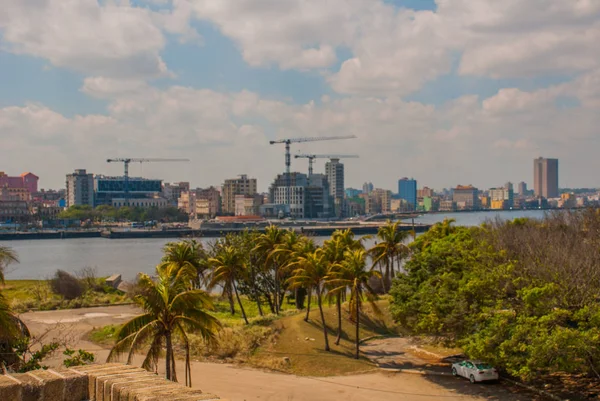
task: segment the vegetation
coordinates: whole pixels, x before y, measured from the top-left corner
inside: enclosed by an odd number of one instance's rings
[[[125,206],[118,208],[108,205],[102,205],[95,208],[95,209],[88,205],[74,205],[63,211],[57,217],[61,219],[70,219],[86,221],[103,222],[128,221],[149,221],[172,222],[187,222],[189,218],[188,214],[183,212],[176,207],[159,208],[155,207],[147,208],[131,207]]]
[[[177,381],[173,341],[177,338],[181,340],[185,348],[186,359],[185,384],[191,386],[190,358],[190,346],[187,333],[193,331],[198,334],[207,342],[212,342],[221,326],[217,319],[205,312],[213,308],[212,302],[208,294],[202,290],[193,288],[193,283],[197,280],[198,274],[197,270],[189,264],[168,263],[159,265],[156,270],[158,280],[154,281],[149,275],[141,274],[138,285],[142,291],[134,298],[144,312],[123,325],[117,334],[116,343],[109,355],[108,360],[114,360],[122,353],[128,353],[127,363],[131,364],[134,353],[144,347],[148,349],[142,367],[149,370],[157,370],[158,362],[163,346],[166,351],[165,362],[166,379]]]
[[[595,209],[577,212],[548,215],[543,221],[520,219],[509,222],[494,221],[475,228],[455,227],[448,221],[436,225],[411,245],[413,256],[405,265],[405,270],[394,281],[391,293],[393,297],[392,313],[401,323],[417,333],[437,336],[450,344],[461,346],[469,356],[487,360],[512,375],[528,380],[555,372],[577,373],[600,377],[600,271],[600,215]]]

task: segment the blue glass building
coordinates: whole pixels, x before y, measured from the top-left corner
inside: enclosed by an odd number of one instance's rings
[[[417,181],[411,178],[411,179],[405,177],[398,180],[398,194],[399,198],[405,200],[408,204],[408,210],[415,210],[417,206]]]

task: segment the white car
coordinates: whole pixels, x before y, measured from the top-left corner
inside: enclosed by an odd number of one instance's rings
[[[469,379],[471,383],[475,383],[485,381],[494,381],[500,379],[497,370],[489,364],[480,361],[464,360],[464,361],[458,362],[452,364],[452,374],[455,376],[461,376]]]

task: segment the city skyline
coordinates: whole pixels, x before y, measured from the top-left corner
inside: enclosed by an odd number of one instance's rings
[[[539,156],[561,159],[560,187],[598,187],[600,182],[592,173],[600,167],[595,151],[598,147],[600,119],[600,59],[596,45],[600,39],[600,3],[553,0],[545,2],[494,1],[364,0],[322,2],[294,0],[273,3],[248,0],[136,1],[52,0],[42,3],[5,0],[0,18],[0,71],[3,87],[0,97],[0,137],[3,141],[2,169],[12,176],[28,170],[40,175],[40,188],[64,188],[64,175],[77,169],[113,176],[122,175],[121,166],[105,164],[107,157],[184,157],[192,161],[185,165],[132,165],[131,175],[174,181],[189,181],[193,187],[210,187],[242,173],[257,178],[260,193],[285,169],[282,148],[267,145],[269,140],[293,137],[357,135],[354,141],[297,144],[292,153],[357,153],[361,159],[345,164],[345,187],[359,187],[367,180],[379,188],[395,188],[398,177],[409,176],[434,189],[468,184],[487,189],[508,181],[524,181],[532,188],[531,160]],[[292,171],[305,172],[305,164],[292,158]],[[323,174],[325,160],[316,161],[315,171]]]

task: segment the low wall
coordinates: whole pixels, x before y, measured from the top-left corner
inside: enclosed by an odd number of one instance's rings
[[[62,370],[39,370],[21,374],[0,375],[0,401],[6,401],[160,401],[186,401],[217,400],[219,397],[169,381],[148,371],[130,365],[116,364],[105,364],[101,365],[91,365]]]

